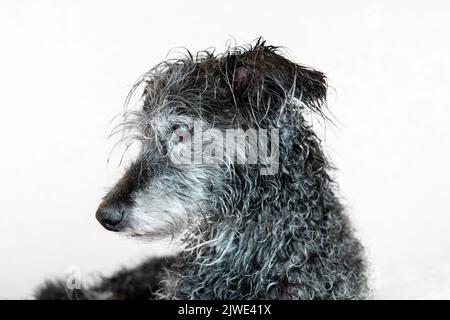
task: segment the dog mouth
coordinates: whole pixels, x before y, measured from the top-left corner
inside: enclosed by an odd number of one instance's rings
[[[189,226],[188,221],[181,219],[177,219],[173,216],[155,220],[141,219],[135,216],[132,213],[126,217],[119,227],[114,229],[113,231],[117,231],[129,238],[155,241],[158,240],[168,240],[169,242],[174,239],[177,239],[188,230]]]
[[[131,230],[126,228],[120,232],[124,234],[131,239],[141,240],[148,241],[155,241],[166,240],[169,242],[173,242],[178,238],[181,233],[175,232],[168,232],[168,230],[163,230],[141,231]]]

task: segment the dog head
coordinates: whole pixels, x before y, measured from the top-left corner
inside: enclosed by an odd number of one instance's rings
[[[193,56],[189,54],[182,58],[163,62],[144,75],[136,87],[143,88],[142,105],[140,110],[127,113],[124,127],[134,132],[141,145],[138,157],[129,167],[125,174],[105,196],[95,216],[106,229],[149,239],[173,238],[207,220],[211,213],[232,207],[242,195],[232,193],[239,180],[236,173],[236,167],[259,164],[237,163],[240,154],[256,152],[260,142],[259,137],[256,147],[245,144],[251,130],[276,130],[288,126],[294,126],[302,111],[307,108],[318,112],[325,100],[327,87],[325,77],[321,72],[294,63],[281,55],[276,48],[259,41],[255,46],[235,48],[219,55],[206,51]],[[237,144],[235,153],[228,144],[226,133],[236,128],[244,135],[244,146]],[[271,159],[269,165],[276,165],[277,159]],[[278,141],[271,140],[272,150]],[[255,175],[246,179],[257,179],[258,171]],[[221,155],[219,149],[226,150]]]

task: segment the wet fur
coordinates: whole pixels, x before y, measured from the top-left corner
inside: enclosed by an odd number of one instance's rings
[[[222,54],[206,51],[163,62],[143,76],[136,87],[144,86],[142,110],[127,112],[122,125],[117,129],[134,132],[126,136],[128,144],[137,140],[143,144],[141,154],[122,179],[105,197],[104,201],[120,201],[121,205],[136,206],[136,193],[159,184],[170,186],[169,191],[175,202],[186,208],[186,217],[181,219],[175,215],[166,221],[166,226],[154,234],[144,232],[141,236],[156,237],[170,233],[179,236],[184,247],[177,257],[167,260],[151,260],[133,270],[123,271],[93,287],[82,290],[72,298],[132,299],[136,298],[179,299],[362,299],[368,296],[366,266],[363,248],[355,235],[344,209],[339,200],[336,184],[332,177],[333,168],[323,153],[320,141],[304,116],[312,112],[324,118],[327,88],[326,78],[322,72],[292,62],[283,56],[278,48],[269,46],[260,40],[255,45],[232,48]],[[188,169],[172,166],[165,156],[167,147],[162,130],[171,124],[169,120],[178,117],[201,119],[205,124],[223,129],[228,127],[278,129],[280,140],[279,171],[273,175],[260,175],[261,165],[237,165],[226,161],[218,166],[202,165]],[[48,283],[38,291],[37,298],[49,299],[69,297],[60,283]],[[140,217],[135,216],[126,229],[135,236],[138,232]],[[193,180],[198,189],[192,188]],[[156,290],[148,291],[149,285]]]

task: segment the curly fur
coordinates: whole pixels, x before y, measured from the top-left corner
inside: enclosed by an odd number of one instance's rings
[[[131,236],[149,239],[169,237],[178,239],[182,248],[176,258],[150,271],[142,267],[113,276],[95,287],[83,290],[82,298],[95,298],[99,292],[110,292],[109,298],[210,299],[364,299],[368,293],[366,267],[363,249],[356,237],[337,195],[337,187],[331,175],[333,168],[324,155],[320,142],[304,115],[312,112],[324,117],[327,87],[326,78],[322,72],[291,62],[278,49],[258,39],[256,45],[232,48],[219,55],[206,51],[163,62],[144,75],[133,90],[144,86],[143,107],[138,111],[127,111],[119,130],[133,131],[125,136],[131,142],[137,140],[142,143],[142,151],[127,173],[105,197],[103,205],[125,208],[126,215],[119,230]],[[272,175],[260,175],[261,164],[237,165],[226,159],[219,166],[201,165],[189,167],[173,165],[167,155],[172,147],[168,128],[187,119],[201,120],[208,128],[259,128],[279,130],[279,171]],[[38,298],[54,298],[53,292],[61,293],[63,289],[52,283],[37,293]],[[150,282],[155,288],[155,281],[160,285],[154,294],[140,295]],[[165,201],[168,207],[160,209]]]

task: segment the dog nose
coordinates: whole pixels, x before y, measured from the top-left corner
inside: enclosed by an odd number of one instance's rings
[[[119,226],[124,216],[124,210],[122,209],[110,206],[100,205],[96,213],[96,217],[102,226],[108,230],[113,231],[119,231]]]

